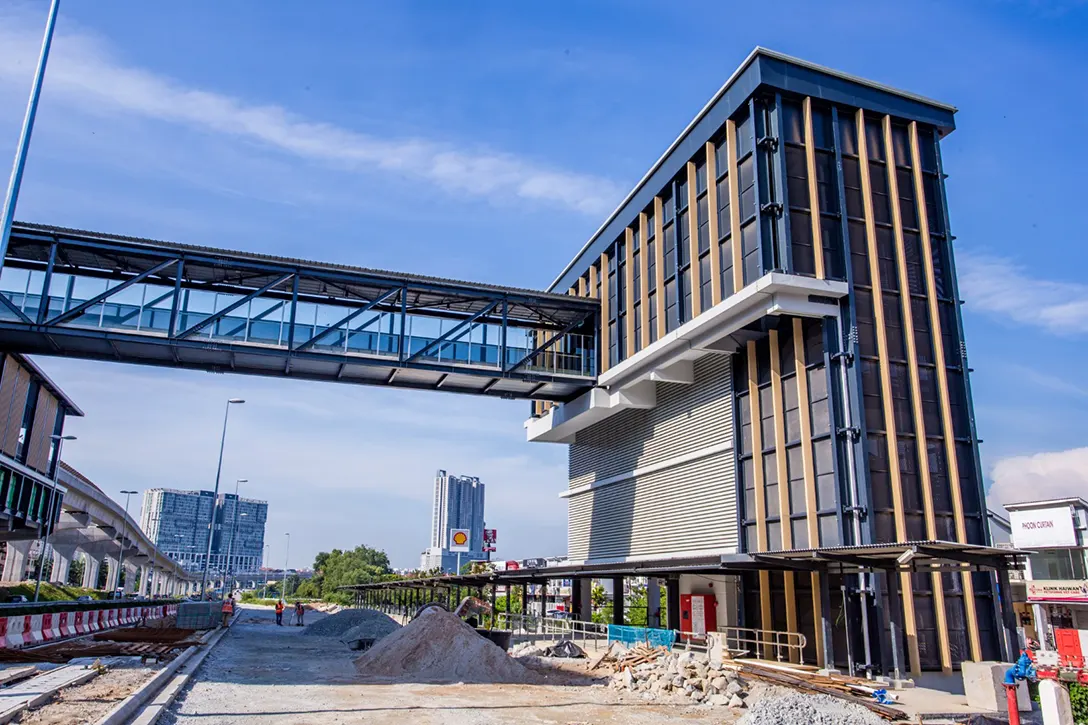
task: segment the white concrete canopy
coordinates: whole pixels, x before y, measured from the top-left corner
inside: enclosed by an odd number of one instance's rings
[[[576,433],[621,411],[634,408],[653,408],[656,404],[656,383],[692,384],[692,362],[707,354],[732,354],[753,337],[744,327],[767,316],[829,317],[838,315],[837,301],[849,292],[845,282],[771,272],[598,376],[597,386],[570,402],[557,405],[542,417],[526,420],[527,441],[572,443]]]

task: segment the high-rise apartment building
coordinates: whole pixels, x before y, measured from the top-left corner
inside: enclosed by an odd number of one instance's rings
[[[140,523],[141,527],[159,548],[191,571],[200,571],[204,567],[209,526],[214,517],[215,526],[212,530],[211,570],[219,572],[236,571],[252,571],[262,566],[265,526],[267,519],[267,502],[240,497],[233,494],[220,494],[218,501],[211,491],[183,491],[171,489],[148,489],[144,495]]]
[[[717,597],[717,624],[804,633],[804,660],[883,670],[952,670],[965,660],[997,659],[1000,640],[994,573],[968,566],[994,554],[990,549],[940,143],[955,127],[955,107],[763,49],[756,49],[707,104],[559,275],[550,290],[601,301],[597,387],[565,403],[536,402],[526,426],[529,440],[569,443],[568,529],[570,566],[621,565],[668,572],[670,627],[682,592]],[[930,569],[915,557],[965,551],[958,563]]]
[[[446,470],[439,470],[435,476],[431,539],[429,548],[424,551],[421,558],[421,569],[428,570],[438,568],[449,573],[456,570],[458,555],[449,551],[451,529],[467,529],[471,532],[469,544],[471,551],[459,554],[462,563],[475,559],[485,559],[483,536],[484,528],[484,498],[485,486],[475,477],[461,477],[447,474]]]

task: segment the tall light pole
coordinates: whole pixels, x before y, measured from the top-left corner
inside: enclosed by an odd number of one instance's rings
[[[290,538],[290,533],[286,533],[287,541],[285,557],[285,565],[281,585],[281,599],[286,602],[286,585],[289,556]]]
[[[214,492],[213,496],[211,518],[208,529],[205,564],[203,571],[200,595],[204,599],[209,569],[214,526],[215,522],[215,509],[217,504],[226,433],[230,407],[233,404],[244,404],[244,399],[233,398],[227,401],[224,418]]]
[[[123,528],[120,540],[118,568],[118,585],[120,585],[121,576],[123,576],[123,564],[125,541],[127,534],[128,508],[131,495],[138,493],[138,491],[121,490],[120,493],[126,495],[125,504],[125,511],[123,521]]]
[[[264,572],[264,583],[262,591],[262,599],[266,598],[267,594],[268,571],[270,564],[268,554],[270,545],[266,543],[263,547],[265,554],[262,560]]]
[[[10,179],[0,218],[0,270],[6,256],[15,209],[38,105],[60,0],[52,0],[37,67],[34,77]]]
[[[49,537],[55,527],[54,520],[56,504],[58,496],[57,491],[63,442],[67,440],[76,440],[76,436],[69,435],[65,436],[52,435],[51,439],[56,442],[57,448],[53,479],[53,494],[50,502],[49,517],[47,521],[39,551],[38,571],[33,601],[37,602],[39,598],[40,585],[42,580],[44,563]]]
[[[234,588],[234,583],[233,566],[230,559],[234,534],[233,527],[228,548],[227,562],[228,564],[228,575],[227,579],[230,584],[232,591]],[[237,525],[239,516],[242,517],[247,517],[249,513],[241,513],[240,515],[235,517],[235,526]]]
[[[240,483],[244,482],[248,482],[248,479],[236,479],[235,500],[235,506],[234,515],[231,526],[231,531],[228,543],[227,557],[226,561],[227,567],[227,578],[228,582],[232,580],[233,574],[233,565],[231,559],[233,540],[239,517],[240,500],[238,497]]]

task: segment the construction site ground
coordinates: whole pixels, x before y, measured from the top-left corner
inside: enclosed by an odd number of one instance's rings
[[[361,683],[351,661],[356,654],[333,638],[301,636],[302,628],[275,625],[271,609],[246,606],[228,634],[210,654],[192,682],[159,722],[182,725],[242,723],[261,725],[349,724],[356,723],[484,725],[515,722],[566,725],[573,723],[678,723],[727,725],[736,721],[743,712],[707,706],[681,706],[646,702],[598,684],[556,686],[456,684],[441,685],[413,683],[379,684]],[[317,621],[323,614],[307,613],[307,623]]]

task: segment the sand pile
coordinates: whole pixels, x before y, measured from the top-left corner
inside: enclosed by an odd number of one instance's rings
[[[401,627],[385,613],[371,609],[359,608],[357,609],[346,609],[338,613],[323,618],[307,626],[303,632],[304,636],[332,637],[343,638],[351,630],[358,629],[354,639],[365,638],[379,638]]]
[[[355,659],[355,667],[360,674],[368,678],[409,682],[529,683],[538,681],[538,677],[496,645],[482,637],[455,615],[438,608],[429,608],[406,626],[380,640],[367,652]]]

